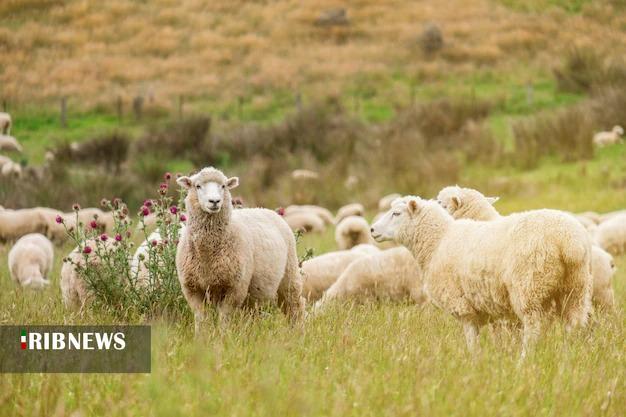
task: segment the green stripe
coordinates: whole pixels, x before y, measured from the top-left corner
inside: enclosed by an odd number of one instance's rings
[[[22,329],[21,334],[21,336],[26,336],[26,334],[27,334],[25,329]]]

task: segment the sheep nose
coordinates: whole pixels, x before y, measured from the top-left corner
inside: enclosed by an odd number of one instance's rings
[[[373,233],[374,232],[374,228],[372,228],[374,227],[370,228],[370,232]]]
[[[221,199],[209,199],[209,202],[214,205],[218,205],[216,204],[220,203]]]

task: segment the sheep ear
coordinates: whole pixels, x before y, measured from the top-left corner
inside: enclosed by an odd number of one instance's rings
[[[186,189],[187,189],[191,188],[192,182],[190,177],[186,176],[180,176],[176,181],[180,186]]]
[[[229,189],[233,189],[237,187],[239,184],[239,178],[237,177],[232,177],[227,180],[226,184]]]
[[[462,201],[460,197],[456,196],[453,196],[451,199],[451,205],[453,209],[458,209],[461,205]]]
[[[412,199],[408,201],[407,207],[409,214],[409,215],[413,216],[414,215],[418,212],[419,208],[416,200],[414,199]]]
[[[496,203],[499,199],[499,197],[486,197],[486,200],[492,205]]]

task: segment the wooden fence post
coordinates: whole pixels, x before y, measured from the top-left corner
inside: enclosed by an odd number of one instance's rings
[[[60,123],[62,128],[66,128],[67,126],[67,97],[63,97],[61,98],[60,111]]]

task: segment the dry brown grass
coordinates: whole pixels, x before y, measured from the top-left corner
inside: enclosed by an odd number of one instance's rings
[[[269,2],[221,0],[158,0],[147,2],[116,0],[97,2],[78,0],[4,0],[0,7],[0,96],[14,102],[39,102],[65,95],[77,97],[88,106],[111,101],[120,94],[128,99],[138,94],[151,95],[165,106],[173,106],[177,95],[211,97],[222,102],[232,101],[241,95],[270,96],[273,91],[297,89],[314,98],[344,93],[358,75],[362,79],[388,79],[390,67],[406,74],[420,73],[433,78],[465,74],[482,66],[507,68],[510,63],[532,58],[535,63],[551,65],[565,45],[586,44],[598,49],[611,48],[615,54],[624,53],[626,41],[620,29],[624,23],[619,14],[610,19],[611,4],[586,9],[582,15],[570,15],[556,9],[544,14],[524,14],[485,0],[453,0],[445,2],[360,0],[346,4],[350,25],[328,28],[316,26],[314,22],[322,10],[343,5],[331,0],[315,1],[284,0]],[[441,51],[434,57],[423,57],[418,42],[424,28],[430,21],[441,28],[445,42]]]

